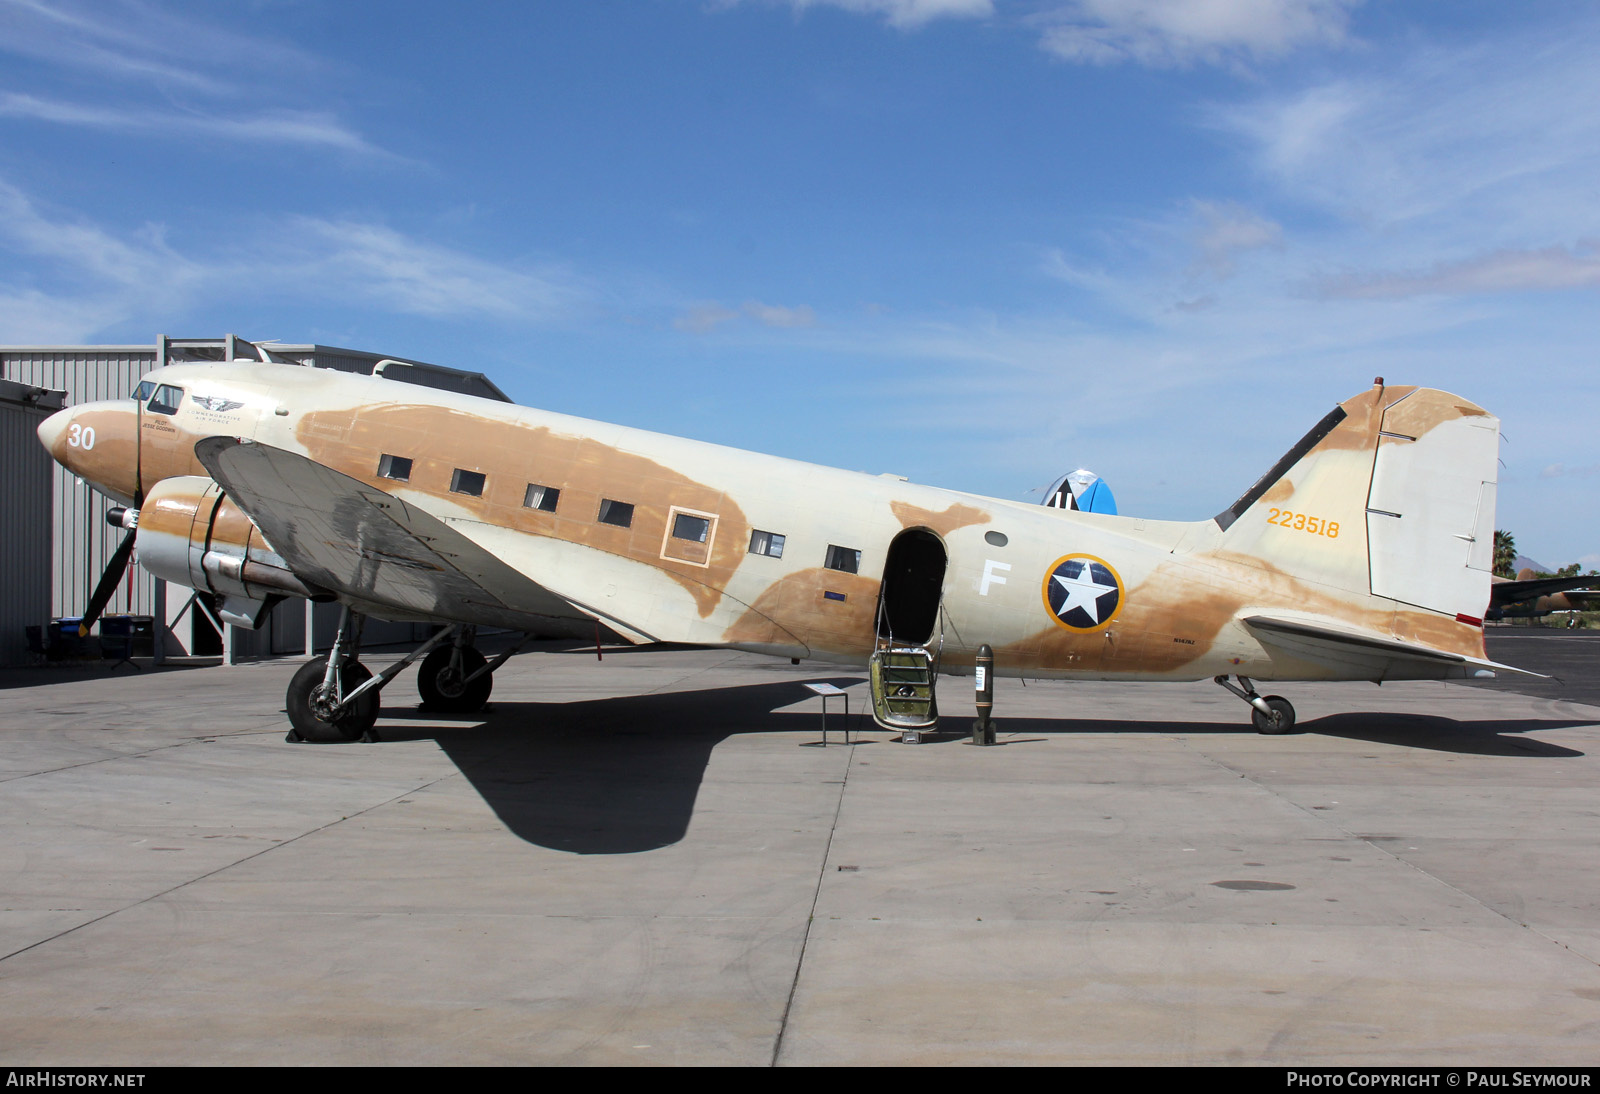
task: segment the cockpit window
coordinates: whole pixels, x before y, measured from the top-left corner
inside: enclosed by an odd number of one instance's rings
[[[154,391],[155,385],[153,381],[144,380],[139,383],[133,396],[134,400],[140,403],[146,402]]]
[[[149,402],[147,408],[151,412],[170,415],[175,414],[181,405],[183,397],[183,389],[169,385],[161,385],[156,388],[154,395]]]

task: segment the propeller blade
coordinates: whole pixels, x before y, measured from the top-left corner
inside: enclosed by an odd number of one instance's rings
[[[79,637],[86,637],[105,608],[125,573],[133,550],[137,531],[129,532],[112,556],[100,580],[95,589],[79,626]]]

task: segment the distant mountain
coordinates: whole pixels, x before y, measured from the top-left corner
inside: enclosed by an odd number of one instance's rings
[[[1513,567],[1513,573],[1519,573],[1524,569],[1530,569],[1539,573],[1554,573],[1553,569],[1524,555],[1518,554]]]

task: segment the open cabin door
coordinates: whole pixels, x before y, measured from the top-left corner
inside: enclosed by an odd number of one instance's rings
[[[875,650],[869,663],[874,719],[879,725],[892,730],[920,729],[936,725],[937,646],[930,652],[937,632],[942,645],[941,617],[942,591],[948,557],[941,539],[922,528],[901,532],[890,545],[879,597]]]

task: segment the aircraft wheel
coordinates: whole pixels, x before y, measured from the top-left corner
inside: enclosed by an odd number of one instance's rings
[[[325,657],[306,662],[296,673],[287,689],[286,706],[290,722],[301,739],[316,743],[340,743],[353,741],[363,736],[375,723],[380,708],[377,690],[370,691],[359,698],[353,707],[336,716],[330,716],[323,698],[323,682],[327,666]],[[341,669],[341,686],[346,694],[370,678],[373,674],[360,662],[345,662]]]
[[[493,674],[486,673],[466,684],[462,682],[488,662],[474,647],[461,647],[460,671],[452,669],[452,648],[447,646],[436,649],[424,658],[418,670],[418,690],[426,709],[449,713],[469,713],[481,710],[487,702],[493,687]]]
[[[1291,732],[1295,724],[1295,713],[1292,703],[1280,696],[1267,696],[1263,699],[1273,712],[1271,717],[1252,707],[1252,717],[1255,728],[1262,734],[1283,734]]]

